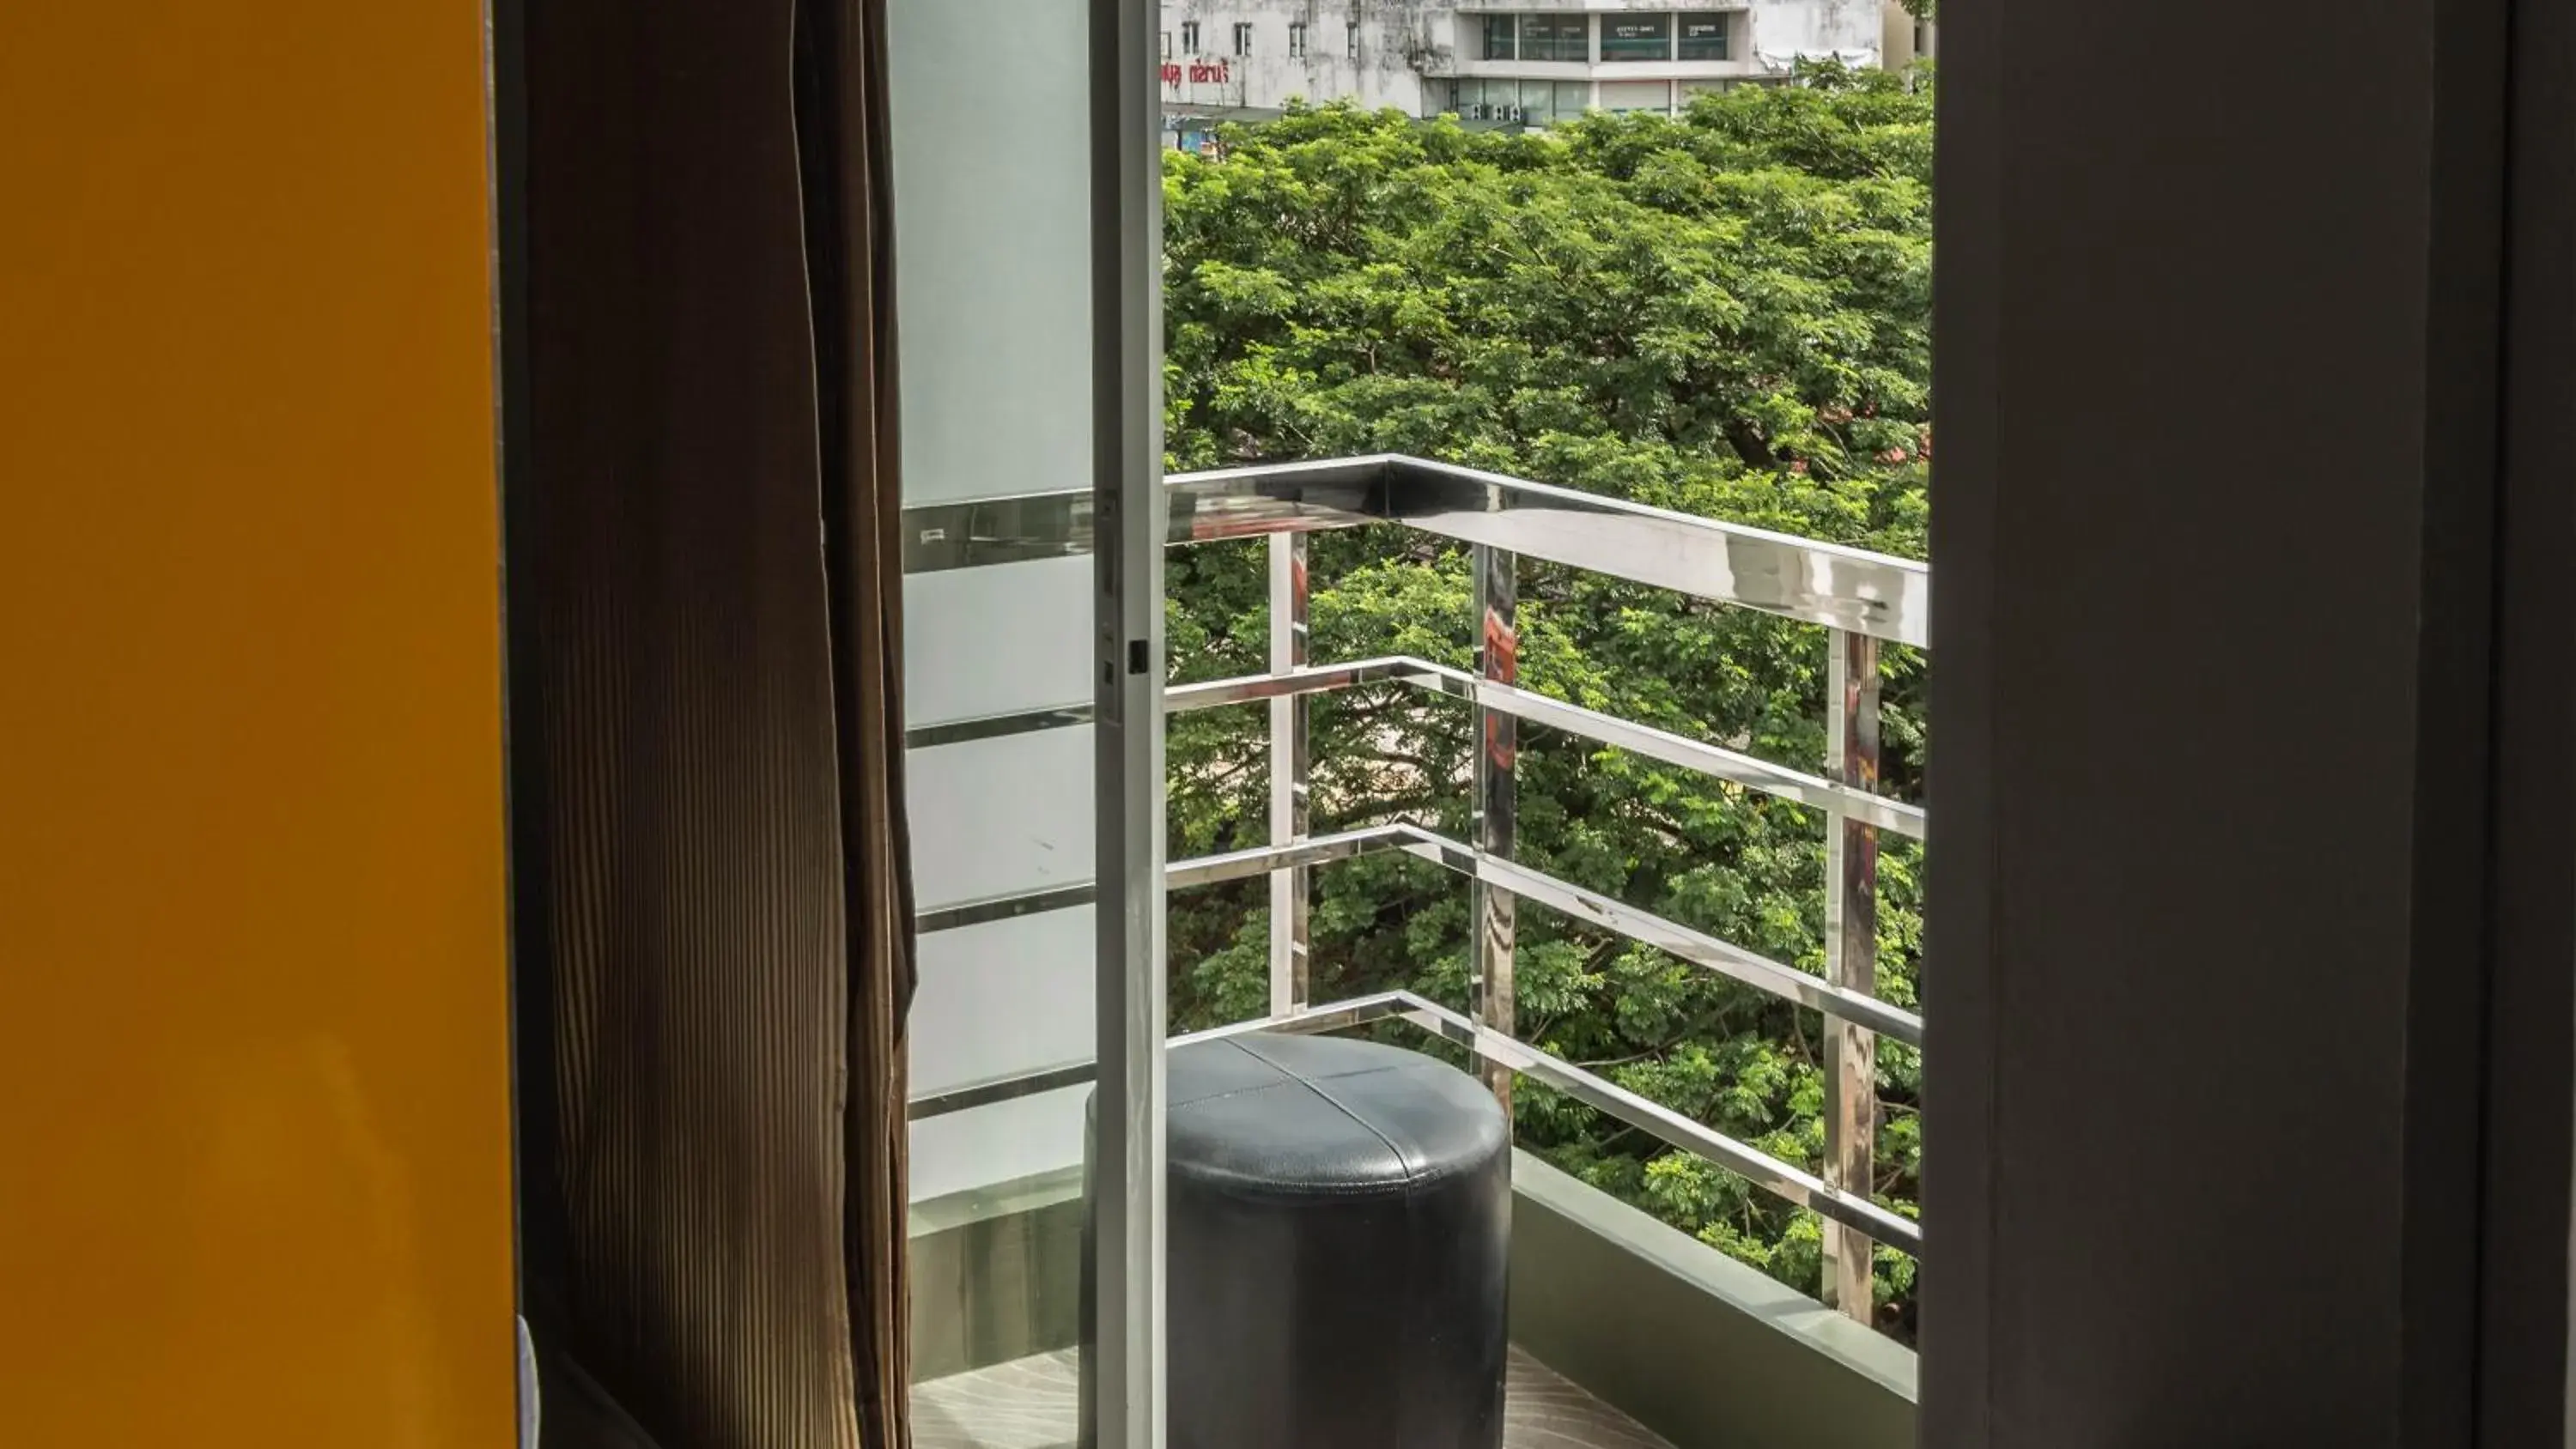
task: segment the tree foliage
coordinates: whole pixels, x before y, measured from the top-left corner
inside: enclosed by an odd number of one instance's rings
[[[1381,451],[1440,458],[1702,515],[1923,557],[1929,456],[1930,90],[1889,75],[1825,69],[1800,84],[1700,98],[1683,118],[1595,116],[1545,134],[1505,134],[1329,106],[1226,132],[1218,157],[1172,154],[1165,175],[1169,464],[1178,469]],[[1526,725],[1519,779],[1519,853],[1536,867],[1808,970],[1823,970],[1823,821],[1809,810]],[[1524,902],[1517,964],[1520,1035],[1791,1162],[1821,1160],[1821,1021],[1773,998]],[[1523,564],[1522,683],[1544,693],[1812,770],[1824,756],[1824,631],[1600,576]],[[1810,1292],[1819,1278],[1818,1224],[1751,1185],[1527,1083],[1518,1097],[1523,1145]],[[1468,721],[1462,706],[1388,686],[1314,705],[1314,829],[1402,818],[1465,836]],[[1408,984],[1456,1004],[1466,999],[1466,889],[1453,876],[1403,856],[1329,865],[1314,873],[1315,999]],[[1471,665],[1468,569],[1458,549],[1390,528],[1315,537],[1314,658],[1400,653]],[[1223,709],[1173,720],[1171,842],[1175,857],[1248,846],[1266,839],[1264,718]],[[1265,895],[1259,882],[1174,895],[1170,949],[1177,1025],[1241,1019],[1266,1010]],[[1176,679],[1263,671],[1267,599],[1258,545],[1215,544],[1170,555],[1169,629]],[[1919,851],[1890,839],[1881,874],[1880,994],[1913,1003],[1921,932]],[[1892,1042],[1881,1050],[1880,1201],[1914,1211],[1917,1060]],[[1887,788],[1914,794],[1922,762],[1922,659],[1891,649],[1884,677]],[[1882,1250],[1877,1291],[1891,1325],[1910,1321],[1912,1260]]]

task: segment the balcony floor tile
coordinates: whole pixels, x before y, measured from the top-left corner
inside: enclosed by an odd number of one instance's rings
[[[1068,1352],[1038,1356],[919,1385],[914,1389],[915,1449],[1071,1449],[1078,1412],[1075,1358]],[[1516,1348],[1511,1357],[1507,1387],[1505,1449],[1671,1449],[1668,1444]]]

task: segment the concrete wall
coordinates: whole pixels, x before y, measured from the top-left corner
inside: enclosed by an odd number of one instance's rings
[[[1319,102],[1348,97],[1367,107],[1393,107],[1414,115],[1422,112],[1424,60],[1448,43],[1451,6],[1428,0],[1377,0],[1356,4],[1323,3],[1319,0],[1165,0],[1162,25],[1171,49],[1166,63],[1181,68],[1178,80],[1167,78],[1163,93],[1167,107],[1274,110],[1296,96]],[[1251,54],[1236,55],[1233,28],[1240,22],[1254,27]],[[1193,22],[1199,26],[1200,54],[1183,51],[1183,25]],[[1291,54],[1291,25],[1306,24],[1306,54]],[[1222,66],[1223,78],[1198,78],[1193,61]],[[1359,56],[1349,56],[1349,25],[1359,25]]]
[[[1787,70],[1799,60],[1831,56],[1853,65],[1879,64],[1885,22],[1883,0],[1757,0],[1751,10],[1751,55],[1773,70]]]
[[[1928,25],[1919,26],[1915,18],[1900,0],[1882,0],[1882,35],[1879,51],[1879,64],[1891,69],[1900,69],[1930,55]],[[1918,45],[1918,34],[1928,44]]]
[[[1417,115],[1446,96],[1436,85],[1426,93],[1425,77],[1447,77],[1465,68],[1493,74],[1495,64],[1482,65],[1475,31],[1482,13],[1673,11],[1691,8],[1686,0],[1504,0],[1466,8],[1451,0],[1164,0],[1162,23],[1169,49],[1164,99],[1168,111],[1271,113],[1296,96],[1317,102],[1348,97],[1368,107],[1391,106]],[[1731,75],[1786,71],[1800,58],[1834,56],[1852,64],[1904,64],[1912,58],[1913,23],[1892,0],[1750,0],[1733,61],[1662,68],[1645,74]],[[1254,26],[1250,55],[1234,53],[1234,27],[1241,22]],[[1291,24],[1307,24],[1307,55],[1291,55]],[[1585,68],[1539,65],[1526,68],[1531,75],[1588,75]],[[1348,58],[1346,26],[1355,20],[1361,27],[1360,57]],[[1198,25],[1199,54],[1186,52],[1184,25]],[[1522,66],[1504,65],[1505,73],[1522,74]],[[1639,72],[1613,68],[1634,79]]]

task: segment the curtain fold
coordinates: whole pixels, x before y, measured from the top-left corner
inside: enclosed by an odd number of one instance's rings
[[[504,353],[521,372],[508,496],[514,856],[529,1296],[541,1348],[573,1362],[665,1449],[887,1449],[908,1444],[903,1029],[913,978],[902,760],[900,569],[881,0],[553,0],[524,7],[522,156],[519,326]]]
[[[903,778],[901,500],[896,398],[891,153],[886,86],[885,0],[805,2],[798,9],[798,133],[802,144],[809,286],[819,315],[844,321],[815,331],[822,493],[834,657],[845,873],[853,960],[881,963],[855,984],[850,1013],[852,1059],[884,1068],[855,1075],[846,1142],[850,1184],[847,1225],[861,1440],[870,1445],[902,1442],[910,1379],[904,1236],[907,1129],[903,1028],[915,982],[912,943],[913,904]]]

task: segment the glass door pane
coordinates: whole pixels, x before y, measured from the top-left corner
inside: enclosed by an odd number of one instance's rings
[[[1127,801],[1126,772],[1099,766],[1123,719],[1159,729],[1158,709],[1102,713],[1096,440],[1105,424],[1094,253],[1141,202],[1126,193],[1107,217],[1095,210],[1093,23],[1119,5],[1137,12],[1134,75],[1148,122],[1158,93],[1159,19],[1135,0],[1022,0],[1001,10],[940,0],[891,0],[889,18],[903,468],[909,797],[919,930],[919,988],[911,1019],[911,1225],[917,1421],[934,1443],[1074,1442],[1082,1436],[1078,1392],[1095,1322],[1127,1323],[1125,1273],[1104,1274],[1113,1313],[1095,1318],[1088,1223],[1150,1220],[1151,1204],[1126,1203],[1123,1170],[1091,1170],[1091,1097],[1103,1081],[1121,1130],[1160,1121],[1129,1084],[1159,1062],[1160,1038],[1103,1040],[1139,973],[1101,968],[1104,931],[1129,883],[1161,879],[1158,838],[1139,853],[1119,845],[1121,820],[1159,811],[1159,799]],[[1123,587],[1158,588],[1154,559]],[[1117,936],[1119,952],[1153,951],[1160,929],[1140,943]]]

